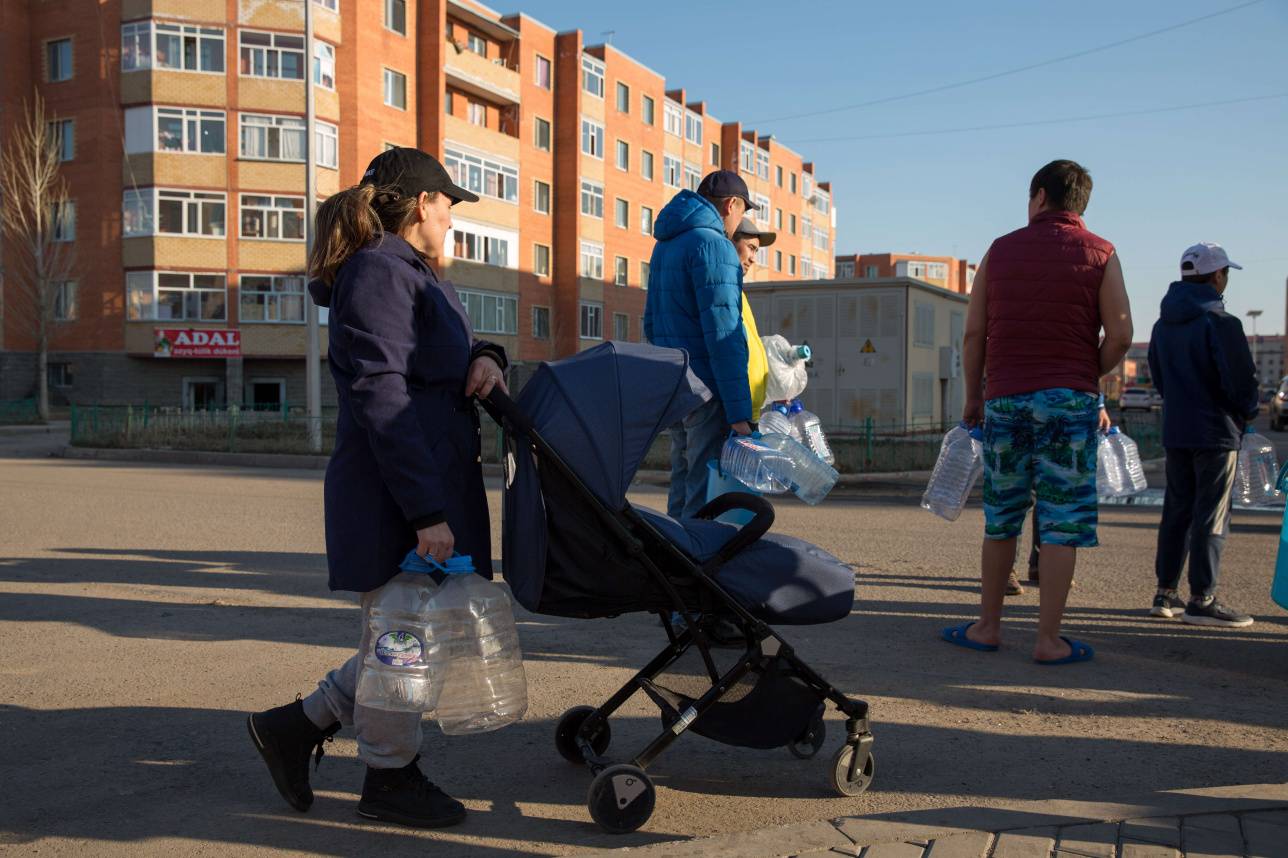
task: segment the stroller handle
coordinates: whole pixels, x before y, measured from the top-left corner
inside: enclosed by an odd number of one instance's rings
[[[754,519],[739,530],[704,566],[713,569],[723,564],[766,534],[774,522],[775,514],[772,505],[760,496],[744,492],[730,492],[715,497],[698,511],[695,517],[699,519],[713,519],[733,509],[741,509],[753,513]]]

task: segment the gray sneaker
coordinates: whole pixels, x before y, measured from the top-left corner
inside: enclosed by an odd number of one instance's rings
[[[1163,618],[1172,618],[1184,611],[1186,604],[1179,596],[1177,590],[1173,589],[1155,594],[1150,612],[1151,616]]]
[[[1198,625],[1238,628],[1252,625],[1254,621],[1252,617],[1223,604],[1213,598],[1204,603],[1191,601],[1186,607],[1182,617],[1183,622]]]

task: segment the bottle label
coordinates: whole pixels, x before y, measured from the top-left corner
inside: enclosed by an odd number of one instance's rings
[[[375,642],[375,655],[382,663],[394,666],[411,666],[421,663],[424,650],[424,643],[418,636],[408,631],[396,630],[380,635]]]

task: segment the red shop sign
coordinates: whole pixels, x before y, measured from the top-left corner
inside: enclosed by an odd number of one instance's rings
[[[155,329],[154,358],[224,358],[241,356],[240,332],[235,329]]]

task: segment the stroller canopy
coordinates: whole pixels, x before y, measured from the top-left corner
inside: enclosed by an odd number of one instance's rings
[[[607,342],[569,358],[541,366],[516,399],[540,435],[555,440],[561,456],[591,492],[610,509],[619,509],[636,472],[658,434],[710,400],[711,393],[689,368],[688,356],[684,351],[623,342]]]

